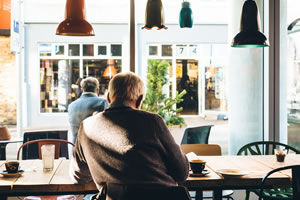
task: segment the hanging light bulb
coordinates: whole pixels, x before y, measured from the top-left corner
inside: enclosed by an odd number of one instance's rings
[[[179,17],[179,24],[181,28],[192,28],[193,24],[193,16],[192,9],[190,7],[190,2],[184,1],[182,2],[182,6]]]
[[[115,63],[113,59],[108,59],[107,62],[107,66],[105,70],[104,71],[103,76],[110,79],[115,75],[117,74],[117,71],[114,66]]]
[[[141,28],[144,29],[150,30],[153,28],[155,28],[159,30],[162,29],[167,29],[164,24],[164,15],[163,6],[161,0],[148,0],[146,8],[145,21],[145,26]]]
[[[70,36],[95,36],[93,28],[90,23],[89,24],[86,20],[85,7],[85,1],[83,0],[68,0],[66,1],[65,14],[65,20],[58,25],[56,32],[57,35]]]
[[[246,0],[243,6],[241,18],[240,32],[235,36],[232,43],[232,47],[252,48],[261,47],[267,47],[268,45],[266,36],[262,33],[260,31],[259,22],[259,18],[257,6],[254,0]]]

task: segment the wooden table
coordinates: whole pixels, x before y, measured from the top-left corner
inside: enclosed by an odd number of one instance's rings
[[[222,194],[222,190],[227,189],[259,189],[262,179],[267,173],[273,169],[284,166],[291,165],[300,164],[300,155],[288,155],[284,163],[277,163],[274,155],[268,155],[264,156],[201,156],[201,159],[206,160],[206,165],[211,172],[210,174],[205,177],[197,178],[193,177],[189,177],[187,181],[181,184],[189,188],[189,190],[195,190],[200,192],[207,189],[214,190],[214,199],[221,199]],[[266,186],[270,186],[278,184],[281,185],[290,185],[290,181],[291,173],[290,171],[276,173],[270,176],[269,180],[266,182]],[[249,172],[249,174],[245,176],[238,178],[224,178],[220,175],[215,172],[221,169],[232,169],[245,170]],[[200,197],[196,197],[196,199],[201,199],[201,195]]]
[[[205,177],[189,177],[186,181],[180,184],[189,188],[189,190],[214,190],[214,199],[221,199],[221,190],[226,189],[242,189],[259,188],[262,179],[266,173],[275,168],[288,165],[296,164],[300,164],[300,155],[288,155],[284,164],[280,164],[275,161],[275,156],[200,156],[207,162],[207,166],[211,173]],[[97,189],[94,183],[92,183],[81,185],[72,184],[71,180],[68,173],[70,161],[61,159],[62,160],[55,160],[55,166],[53,171],[49,172],[42,172],[42,160],[27,160],[21,161],[21,168],[26,169],[22,176],[14,178],[5,178],[0,176],[0,197],[9,196],[43,195],[56,194],[84,194],[97,192]],[[249,174],[240,178],[231,179],[227,179],[216,173],[216,170],[225,168],[247,170]],[[290,172],[278,172],[270,177],[270,181],[266,182],[266,185],[271,185],[275,184],[286,185],[290,185]],[[4,170],[4,161],[0,161],[0,171]]]

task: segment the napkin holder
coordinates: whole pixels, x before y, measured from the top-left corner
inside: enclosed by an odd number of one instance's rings
[[[7,127],[8,126],[0,126],[0,140],[10,140],[11,138],[10,132],[9,131]]]

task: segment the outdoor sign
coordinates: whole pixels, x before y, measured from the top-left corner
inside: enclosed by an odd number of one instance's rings
[[[9,35],[10,25],[10,21],[11,15],[10,10],[11,12],[11,0],[0,0],[0,35]]]
[[[20,33],[20,0],[12,0],[11,19],[11,51],[14,53],[19,53],[21,48]]]

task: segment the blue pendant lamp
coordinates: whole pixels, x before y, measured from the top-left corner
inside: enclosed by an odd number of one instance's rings
[[[179,24],[181,28],[192,28],[193,24],[193,16],[192,9],[190,7],[190,2],[184,1],[182,2],[182,6],[179,17]]]
[[[260,32],[259,28],[259,24],[258,11],[257,6],[254,0],[246,0],[243,6],[241,20],[240,31],[234,38],[232,43],[232,47],[248,48],[267,47],[268,47],[267,40],[266,36],[262,33]]]
[[[162,29],[167,29],[167,28],[164,24],[164,15],[163,6],[161,0],[148,0],[146,8],[145,19],[145,26],[141,28],[144,29],[150,30],[154,28],[159,30]]]

